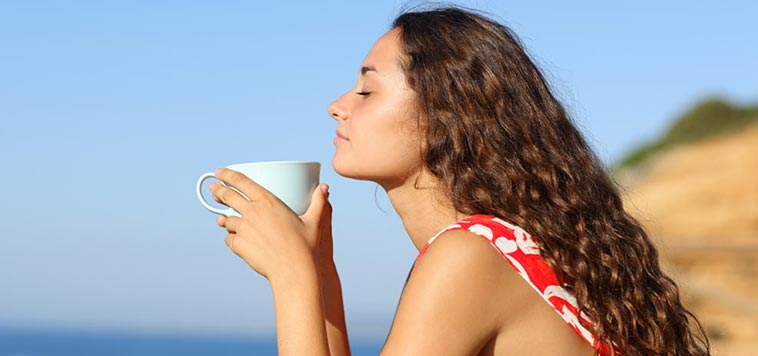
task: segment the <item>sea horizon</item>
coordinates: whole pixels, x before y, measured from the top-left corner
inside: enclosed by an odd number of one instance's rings
[[[190,356],[213,355],[239,356],[246,355],[277,355],[276,337],[256,336],[244,337],[234,336],[230,337],[218,336],[153,334],[124,331],[106,331],[82,329],[66,329],[51,327],[28,327],[0,326],[0,356],[83,356],[87,355],[108,356],[147,356],[180,355]],[[378,355],[382,347],[382,343],[358,340],[351,342],[351,351],[354,356]]]

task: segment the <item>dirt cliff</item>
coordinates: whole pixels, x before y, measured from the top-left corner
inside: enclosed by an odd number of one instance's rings
[[[617,171],[616,178],[623,189],[625,208],[643,224],[659,249],[664,267],[680,286],[685,304],[691,308],[701,320],[713,344],[714,355],[756,355],[758,348],[758,255],[758,125],[750,125],[742,129],[664,151],[634,167]]]

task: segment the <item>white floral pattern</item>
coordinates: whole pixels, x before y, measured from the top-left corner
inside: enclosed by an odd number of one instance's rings
[[[501,219],[497,218],[492,218],[492,220],[499,223],[504,226],[513,231],[513,233],[516,242],[521,250],[525,254],[539,254],[539,249],[537,244],[533,240],[530,234],[526,233],[521,227],[511,224]]]
[[[504,237],[498,237],[495,241],[495,245],[497,246],[499,250],[506,254],[510,253],[515,252],[518,247],[516,242],[512,240],[508,239]]]
[[[486,237],[488,240],[492,241],[493,237],[493,234],[491,229],[483,225],[477,224],[475,224],[468,227],[468,231],[469,231],[478,235]]]

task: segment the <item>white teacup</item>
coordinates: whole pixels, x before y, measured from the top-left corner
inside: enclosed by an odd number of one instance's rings
[[[298,215],[304,215],[310,203],[312,194],[319,183],[320,163],[316,162],[294,161],[272,161],[266,162],[241,163],[228,166],[226,168],[240,172],[275,195]],[[202,194],[202,186],[204,181],[211,178],[216,178],[213,172],[202,174],[197,182],[197,196],[203,206],[212,212],[227,216],[241,216],[238,212],[231,208],[220,209],[212,206],[205,200]],[[220,182],[243,195],[239,190],[222,182]]]

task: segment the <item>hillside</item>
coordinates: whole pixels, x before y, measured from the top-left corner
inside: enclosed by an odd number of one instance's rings
[[[758,123],[758,105],[738,106],[720,98],[708,98],[696,104],[676,119],[664,135],[635,149],[612,167],[616,171],[635,167],[665,151],[680,146],[694,143],[708,138],[741,130],[742,128]]]
[[[752,125],[740,131],[727,135],[722,135],[696,144],[683,146],[666,151],[632,172],[628,171],[620,173],[617,179],[625,188],[627,196],[626,209],[640,219],[652,235],[660,237],[671,243],[700,243],[705,244],[729,242],[751,243],[758,242],[758,125]]]
[[[657,145],[658,149],[644,155],[644,159],[631,160],[616,170],[616,179],[623,186],[625,208],[644,225],[659,249],[664,267],[680,286],[685,303],[698,315],[711,339],[715,355],[754,355],[758,347],[758,265],[758,126],[750,118],[736,127],[714,128],[702,136],[672,144]],[[710,120],[712,124],[718,117],[700,118],[701,123]],[[681,133],[682,121],[671,126]]]

